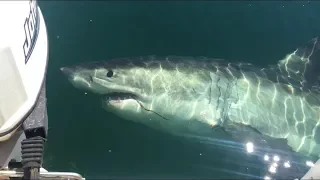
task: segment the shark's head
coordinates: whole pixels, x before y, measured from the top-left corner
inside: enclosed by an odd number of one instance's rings
[[[187,60],[182,63],[175,63],[161,59],[156,61],[151,59],[134,59],[119,59],[96,62],[91,62],[68,67],[61,68],[61,70],[68,78],[71,83],[76,87],[80,89],[102,95],[104,108],[124,118],[146,124],[150,122],[158,122],[157,126],[164,126],[170,124],[169,127],[178,126],[182,127],[180,123],[190,124],[189,120],[195,119],[204,121],[212,125],[217,124],[220,117],[220,111],[216,104],[217,100],[212,100],[216,94],[218,99],[218,90],[214,81],[207,71],[204,70],[205,65],[199,66],[198,62],[186,64]],[[197,69],[193,66],[197,65]]]
[[[122,60],[110,61],[92,62],[66,67],[62,67],[61,70],[68,78],[68,79],[76,88],[102,95],[103,95],[103,100],[108,103],[110,107],[119,108],[119,104],[127,106],[137,106],[137,102],[142,101],[148,100],[148,96],[150,99],[150,95],[151,84],[145,83],[146,78],[143,69],[146,65],[141,62],[134,62],[127,59],[120,59]]]

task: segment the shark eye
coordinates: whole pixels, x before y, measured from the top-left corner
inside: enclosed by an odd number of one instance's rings
[[[113,76],[113,71],[112,70],[108,70],[107,74],[107,78],[108,76],[109,78]]]

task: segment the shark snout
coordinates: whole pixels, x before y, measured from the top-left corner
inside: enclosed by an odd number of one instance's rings
[[[74,74],[72,69],[67,67],[63,67],[59,69],[64,73],[62,74],[64,74],[68,77],[72,77],[73,75]]]

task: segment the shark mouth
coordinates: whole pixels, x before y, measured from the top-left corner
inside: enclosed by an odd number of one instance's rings
[[[104,95],[104,98],[108,100],[120,100],[118,101],[122,100],[133,99],[135,100],[138,99],[138,96],[134,94],[130,93],[118,92],[112,92],[114,93],[109,93]]]
[[[122,100],[132,99],[136,101],[140,106],[140,107],[146,111],[152,112],[153,113],[157,115],[165,120],[170,120],[168,119],[154,111],[147,108],[138,100],[139,96],[131,93],[117,92],[112,92],[114,93],[109,93],[104,95],[104,99],[105,98],[109,101],[115,101],[117,103],[121,103]]]

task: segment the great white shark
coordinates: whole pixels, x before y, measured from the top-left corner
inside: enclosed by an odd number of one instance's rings
[[[123,118],[177,135],[189,135],[212,136],[215,127],[221,127],[231,134],[238,136],[246,132],[249,137],[253,132],[262,136],[279,139],[284,139],[293,151],[299,152],[309,155],[320,157],[320,69],[320,46],[318,38],[314,38],[287,55],[276,64],[261,68],[248,63],[231,63],[221,59],[215,59],[203,57],[193,57],[171,56],[164,57],[152,56],[147,56],[131,58],[120,58],[103,61],[85,63],[61,68],[61,70],[75,87],[91,92],[103,95],[103,107]]]

